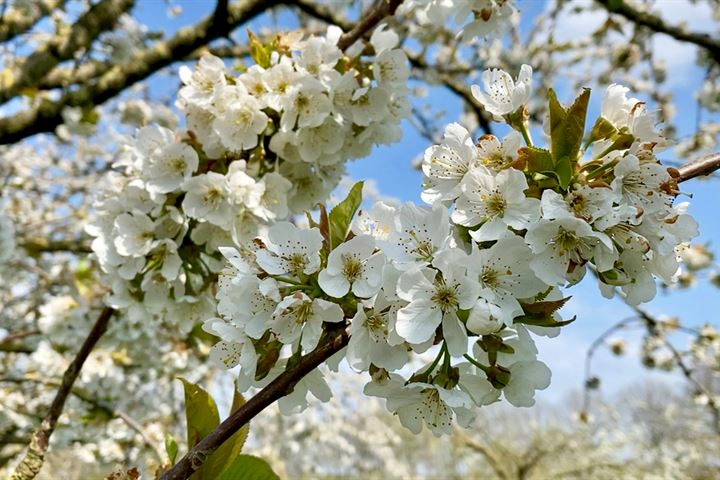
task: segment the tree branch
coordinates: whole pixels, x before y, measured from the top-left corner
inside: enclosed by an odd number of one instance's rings
[[[596,0],[601,4],[610,12],[621,15],[635,24],[646,27],[656,32],[666,34],[680,41],[691,43],[706,50],[709,54],[716,62],[720,63],[720,40],[714,38],[707,34],[701,33],[689,32],[682,28],[677,26],[667,24],[661,17],[648,12],[644,12],[637,9],[623,0]]]
[[[32,480],[39,472],[43,464],[50,438],[54,430],[67,398],[71,392],[74,383],[86,359],[106,330],[110,319],[116,311],[106,306],[99,315],[95,323],[80,349],[73,360],[65,371],[59,388],[53,401],[39,428],[33,432],[27,452],[25,456],[16,468],[10,480]]]
[[[352,29],[341,36],[338,42],[338,46],[341,50],[345,50],[354,44],[358,40],[380,23],[385,17],[393,15],[403,0],[379,0],[368,13],[364,14],[362,18]]]
[[[673,176],[678,183],[686,181],[694,178],[711,174],[720,168],[720,153],[713,153],[697,161],[683,166],[676,171],[677,174]]]
[[[196,50],[216,39],[224,37],[234,28],[245,23],[265,11],[281,3],[281,0],[242,0],[228,6],[228,12],[222,24],[215,21],[212,14],[193,26],[180,29],[170,40],[158,42],[138,53],[126,64],[114,66],[91,83],[63,95],[56,101],[43,100],[36,106],[7,118],[0,119],[0,144],[11,144],[38,133],[52,131],[63,122],[62,110],[66,107],[96,106],[114,97],[127,88],[169,65],[192,54]]]
[[[86,51],[100,34],[114,27],[119,17],[133,6],[135,0],[103,0],[92,7],[79,18],[72,26],[68,34],[55,36],[40,48],[21,61],[18,69],[13,72],[11,80],[0,89],[0,105],[17,95],[25,88],[32,87],[43,77],[57,65],[63,61],[71,59],[79,52]]]
[[[26,251],[29,256],[36,256],[42,253],[53,253],[62,252],[78,254],[87,254],[92,253],[92,249],[89,244],[81,241],[54,241],[39,237],[37,238],[29,238],[19,242],[18,245]]]
[[[14,9],[10,9],[3,17],[0,23],[0,42],[5,42],[13,39],[17,36],[22,34],[28,31],[39,21],[50,14],[54,10],[58,8],[62,8],[67,0],[37,0],[35,3],[36,11],[31,15],[27,15]]]
[[[274,380],[244,404],[197,444],[177,463],[167,471],[161,475],[160,480],[183,480],[190,477],[218,447],[258,414],[273,403],[289,393],[300,380],[336,353],[346,346],[349,340],[349,335],[345,329],[328,331],[328,335],[316,349],[302,357],[295,365],[287,369]]]

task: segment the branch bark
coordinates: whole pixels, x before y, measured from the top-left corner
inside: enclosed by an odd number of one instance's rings
[[[216,39],[226,36],[236,27],[249,21],[265,11],[281,3],[281,0],[242,0],[228,6],[227,15],[220,20],[212,14],[193,26],[180,29],[170,40],[158,42],[135,55],[131,61],[122,65],[116,65],[98,77],[93,83],[81,86],[77,89],[64,94],[56,101],[43,100],[36,106],[10,117],[0,119],[0,144],[11,144],[38,133],[51,132],[63,122],[61,112],[66,107],[78,107],[99,105],[112,98],[139,81],[143,80],[159,70],[187,56]]]
[[[135,0],[105,0],[93,6],[78,19],[72,26],[68,34],[53,37],[44,45],[21,61],[19,68],[14,69],[11,81],[0,89],[0,105],[19,94],[25,88],[32,87],[57,65],[63,61],[71,59],[79,52],[86,51],[100,34],[113,28],[119,17],[133,6]]]
[[[669,25],[660,17],[648,12],[641,11],[629,4],[623,0],[596,0],[601,4],[611,13],[616,13],[637,24],[648,28],[656,32],[666,34],[680,41],[691,43],[706,50],[711,57],[720,64],[720,40],[704,33],[689,32],[682,28],[674,25]]]
[[[713,153],[695,162],[685,165],[677,170],[675,177],[675,180],[679,183],[698,177],[712,174],[714,172],[720,168],[720,153]]]
[[[167,471],[161,475],[160,480],[180,480],[189,478],[218,447],[259,413],[276,401],[291,392],[295,385],[305,376],[347,345],[350,337],[345,329],[329,333],[326,338],[316,349],[302,357],[296,365],[287,369],[229,417],[195,446],[177,463]]]
[[[62,8],[67,0],[40,0],[35,3],[36,11],[32,15],[27,15],[14,9],[10,9],[5,15],[0,23],[0,42],[7,42],[28,31],[39,21],[50,14],[54,10],[58,8]]]
[[[379,0],[368,13],[364,14],[361,20],[348,32],[342,35],[338,41],[338,46],[341,50],[345,50],[354,44],[357,40],[361,38],[381,22],[385,17],[393,15],[403,0]]]
[[[102,310],[90,332],[77,354],[64,373],[60,386],[52,403],[39,428],[33,432],[26,455],[17,466],[10,480],[31,480],[36,477],[42,467],[50,439],[68,396],[71,392],[74,383],[86,359],[106,330],[110,319],[115,312],[112,308],[107,307]]]

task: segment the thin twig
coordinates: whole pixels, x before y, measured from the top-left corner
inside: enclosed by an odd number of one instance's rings
[[[631,306],[641,319],[646,323],[649,333],[654,335],[662,340],[664,345],[672,354],[679,369],[688,382],[694,386],[697,392],[701,393],[707,397],[708,401],[707,405],[713,417],[713,428],[716,433],[720,435],[720,406],[715,399],[713,393],[708,390],[708,388],[696,379],[691,368],[686,364],[684,359],[680,353],[664,334],[658,331],[658,326],[660,322],[639,306]]]
[[[591,399],[590,392],[592,388],[592,360],[598,348],[603,345],[606,339],[615,332],[623,329],[635,322],[639,321],[638,317],[634,316],[622,320],[612,326],[605,331],[592,342],[586,353],[585,360],[585,374],[583,396],[583,405],[580,412],[587,415],[589,411]]]
[[[33,432],[27,452],[25,456],[16,468],[9,480],[31,480],[38,474],[43,464],[50,438],[54,430],[67,398],[71,391],[74,383],[86,359],[106,330],[110,319],[116,311],[106,306],[101,312],[79,351],[64,373],[60,387],[52,403],[39,428]]]

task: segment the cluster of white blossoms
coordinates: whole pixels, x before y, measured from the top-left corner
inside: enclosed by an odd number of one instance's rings
[[[12,221],[5,213],[0,203],[0,265],[1,265],[11,258],[15,250],[16,245],[15,232]]]
[[[329,28],[326,36],[279,35],[266,45],[250,34],[250,46],[256,63],[240,73],[227,69],[221,59],[204,55],[193,70],[183,66],[179,74],[184,85],[179,91],[177,105],[185,114],[188,132],[180,133],[158,125],[142,127],[129,142],[115,166],[123,170],[108,175],[108,185],[95,204],[97,214],[86,230],[95,238],[92,245],[112,291],[108,304],[129,314],[128,336],[154,335],[155,326],[146,321],[148,314],[163,317],[186,333],[215,310],[215,301],[210,289],[222,267],[218,246],[243,245],[270,225],[325,200],[340,181],[346,161],[368,155],[373,145],[394,142],[400,138],[399,121],[408,114],[407,83],[409,72],[406,56],[397,46],[398,36],[385,28],[377,29],[371,39],[374,56],[347,57],[337,45],[342,32],[336,27]]]
[[[406,0],[399,9],[400,12],[412,13],[421,25],[445,25],[448,19],[452,19],[458,24],[462,24],[461,33],[464,38],[483,37],[499,38],[510,29],[517,12],[512,0],[461,0],[457,1],[439,0]]]
[[[516,406],[532,406],[535,392],[550,385],[550,369],[537,359],[538,351],[530,334],[552,336],[572,320],[562,321],[557,312],[567,301],[560,289],[579,282],[589,268],[595,273],[606,296],[620,288],[629,304],[638,304],[655,296],[655,277],[670,282],[678,269],[679,248],[697,233],[697,225],[686,212],[687,204],[672,205],[678,189],[670,173],[660,165],[653,153],[665,143],[641,101],[627,98],[625,88],[613,84],[607,91],[600,116],[587,136],[584,129],[589,89],[569,107],[562,107],[550,91],[549,150],[531,144],[526,103],[532,86],[532,69],[524,65],[517,83],[506,72],[488,71],[483,76],[486,92],[472,88],[486,109],[515,128],[502,142],[490,134],[475,142],[460,124],[448,125],[443,142],[426,150],[423,163],[425,208],[410,203],[397,207],[380,202],[350,221],[360,202],[357,185],[340,205],[305,229],[281,221],[243,248],[222,250],[231,265],[222,274],[217,296],[219,317],[207,321],[203,328],[222,339],[213,348],[210,356],[228,369],[240,365],[238,389],[263,385],[303,354],[312,350],[335,329],[348,328],[349,346],[329,362],[334,366],[344,357],[352,369],[371,373],[365,394],[387,398],[387,407],[414,433],[425,425],[436,434],[451,432],[453,419],[465,426],[474,418],[473,408],[504,399]],[[286,413],[306,406],[308,392],[325,401],[331,393],[317,369],[279,403]],[[435,360],[407,376],[411,354],[420,354],[437,345]],[[585,151],[592,153],[591,160],[582,161]]]

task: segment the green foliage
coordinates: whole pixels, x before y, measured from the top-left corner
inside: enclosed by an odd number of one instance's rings
[[[184,390],[185,404],[187,427],[187,440],[188,448],[194,447],[203,438],[215,429],[219,423],[219,416],[216,404],[210,395],[202,388],[180,377]],[[194,480],[204,479],[204,466],[201,466],[190,478]]]
[[[219,447],[189,479],[196,480],[215,480],[219,479],[248,480],[271,480],[278,479],[267,462],[259,458],[240,454],[247,438],[249,431],[248,423]],[[219,425],[220,421],[216,403],[206,390],[184,379],[180,378],[183,384],[185,395],[187,427],[188,431],[188,448],[192,448]],[[177,454],[177,443],[169,434],[165,439],[165,446],[170,460],[174,465]],[[231,408],[231,414],[241,407],[246,401],[236,390]]]
[[[551,153],[553,164],[553,169],[560,185],[564,189],[568,187],[574,175],[584,132],[590,93],[590,89],[585,88],[581,94],[577,97],[571,106],[565,109],[559,102],[554,91],[550,89],[548,93],[549,99],[550,126],[551,136]]]
[[[518,151],[520,158],[527,166],[528,170],[534,173],[540,173],[547,176],[555,178],[560,181],[555,171],[555,165],[551,154],[549,150],[532,146],[520,148]]]
[[[178,445],[176,441],[172,435],[166,434],[164,441],[165,449],[168,456],[169,461],[171,465],[174,465],[177,457],[178,449]]]
[[[262,43],[259,38],[248,29],[247,31],[249,51],[251,57],[255,63],[263,68],[270,68],[270,58],[272,49]]]
[[[215,480],[279,480],[279,478],[273,471],[269,464],[264,460],[254,456],[248,455],[238,455],[234,460]]]
[[[330,244],[331,249],[335,248],[343,242],[347,238],[350,228],[350,224],[362,201],[362,192],[363,182],[357,182],[351,189],[346,198],[332,209],[328,216],[328,221]]]
[[[521,304],[525,315],[516,318],[514,322],[528,325],[546,327],[561,327],[569,324],[575,321],[576,317],[563,321],[557,321],[553,318],[553,314],[565,305],[571,298],[570,296],[558,300],[544,301],[540,301],[529,304]]]
[[[209,457],[204,466],[204,470],[203,479],[211,479],[220,478],[221,473],[230,468],[234,461],[238,458],[248,436],[249,430],[249,422],[225,442]],[[245,399],[239,392],[235,391],[231,408],[231,414],[239,408],[245,403]]]
[[[187,426],[187,442],[189,448],[195,446],[199,441],[210,433],[219,423],[219,414],[215,403],[211,396],[202,388],[180,377],[180,381],[183,383]]]

